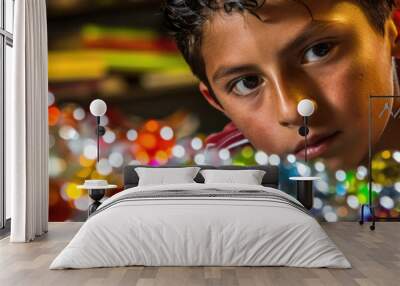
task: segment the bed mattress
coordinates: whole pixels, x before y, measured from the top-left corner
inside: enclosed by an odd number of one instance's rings
[[[194,183],[157,186],[139,186],[125,190],[106,200],[99,208],[84,224],[72,240],[50,265],[50,269],[109,267],[140,265],[149,266],[273,266],[351,268],[350,264],[343,254],[330,239],[319,224],[297,200],[278,189],[252,185],[224,184],[202,184]]]

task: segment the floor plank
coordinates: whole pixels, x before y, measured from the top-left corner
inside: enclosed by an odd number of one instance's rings
[[[49,223],[49,233],[29,244],[10,244],[8,238],[0,240],[0,285],[5,286],[27,285],[31,286],[40,285],[63,286],[82,285],[86,286],[95,285],[177,286],[185,285],[202,286],[234,286],[299,285],[312,286],[316,285],[381,286],[400,285],[400,280],[398,276],[400,272],[400,223],[378,223],[376,231],[372,232],[368,229],[368,225],[360,226],[356,223],[345,222],[335,223],[323,223],[322,225],[331,238],[345,254],[352,264],[353,268],[348,270],[338,269],[313,269],[278,267],[128,267],[74,270],[67,270],[49,271],[48,267],[57,254],[62,250],[82,225],[82,223],[65,222],[67,223]]]

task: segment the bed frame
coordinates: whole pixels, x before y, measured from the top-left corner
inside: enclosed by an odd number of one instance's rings
[[[263,186],[275,188],[279,188],[279,168],[276,166],[263,166],[259,165],[260,166],[221,166],[215,167],[217,166],[196,166],[202,169],[209,169],[232,170],[239,170],[254,169],[267,171],[263,178],[262,183]],[[186,167],[184,166],[160,166],[156,167],[140,165],[129,165],[124,168],[124,189],[135,187],[138,185],[139,178],[137,172],[136,174],[135,168],[140,167],[157,168]],[[194,180],[199,183],[204,183],[204,179],[200,173],[198,173]]]
[[[279,188],[279,168],[275,166],[245,166],[247,167],[239,166],[220,166],[218,167],[201,165],[203,166],[196,166],[202,169],[209,169],[232,170],[239,170],[254,169],[267,171],[262,180],[262,185],[268,187]],[[155,166],[137,165],[130,165],[125,167],[124,168],[124,189],[132,188],[137,186],[139,181],[139,177],[134,168],[140,167],[153,168],[172,168],[170,167],[181,168],[188,166],[161,166],[153,167]],[[88,210],[88,215],[91,216],[97,209],[101,204],[100,200],[102,199],[105,193],[105,189],[100,189],[96,190],[92,190],[88,193],[90,197],[93,201]],[[204,178],[199,172],[195,178],[195,182],[200,183],[204,183]]]
[[[279,189],[280,185],[279,167],[277,166],[231,166],[232,165],[224,166],[216,166],[200,165],[199,167],[202,169],[209,169],[232,170],[239,170],[254,169],[266,171],[266,173],[263,178],[262,183],[263,186],[268,187]],[[124,189],[135,187],[138,185],[139,177],[135,170],[138,167],[159,168],[178,167],[176,168],[188,167],[186,166],[157,166],[157,167],[141,165],[129,165],[124,168]],[[310,211],[313,207],[313,202],[314,194],[311,186],[309,191],[301,191],[298,186],[297,193],[297,200],[305,206]],[[198,183],[204,183],[204,179],[200,173],[198,173],[194,180]]]

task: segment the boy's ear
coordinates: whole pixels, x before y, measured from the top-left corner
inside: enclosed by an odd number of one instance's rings
[[[221,103],[217,102],[213,95],[212,96],[207,86],[202,82],[200,82],[199,85],[199,89],[201,93],[208,102],[211,105],[218,110],[224,113],[225,112],[223,108],[220,104]]]
[[[400,59],[400,36],[398,28],[396,24],[393,19],[389,19],[391,20],[388,20],[386,24],[387,24],[386,31],[389,37],[390,42],[392,47],[392,56],[396,58],[396,59]]]

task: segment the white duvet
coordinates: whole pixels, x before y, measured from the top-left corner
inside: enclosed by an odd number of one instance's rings
[[[292,205],[260,198],[242,198],[185,197],[140,199],[134,200],[119,200],[137,192],[153,191],[186,190],[204,192],[208,190],[229,191],[261,190],[299,204],[295,199],[279,190],[260,186],[223,184],[178,184],[180,185],[144,186],[128,189],[106,200],[100,207],[101,211],[89,218],[72,240],[50,265],[50,269],[108,267],[135,265],[156,266],[277,266],[351,268],[350,264],[341,252],[323,230],[315,219]]]

